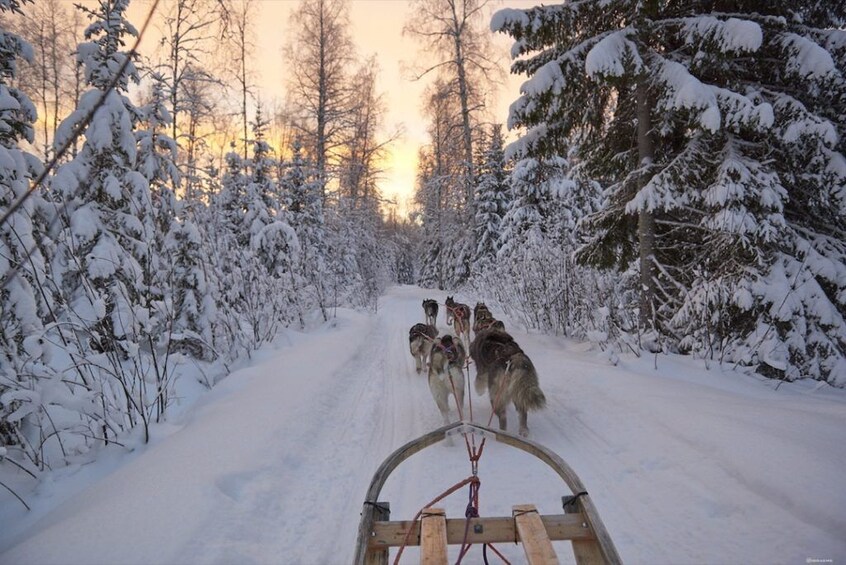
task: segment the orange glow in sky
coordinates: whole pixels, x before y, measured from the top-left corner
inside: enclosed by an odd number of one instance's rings
[[[380,67],[377,88],[383,93],[388,108],[385,129],[393,132],[399,125],[404,133],[392,146],[387,170],[381,189],[384,197],[397,199],[401,215],[406,212],[413,193],[419,147],[428,142],[421,110],[423,92],[432,77],[414,82],[403,70],[419,60],[426,61],[428,56],[422,52],[415,38],[403,36],[402,29],[414,5],[404,0],[350,0],[351,35],[361,60],[375,54]],[[281,53],[290,35],[289,17],[298,5],[298,0],[259,0],[259,14],[255,21],[255,75],[262,101],[281,100],[285,98],[286,61]],[[489,113],[492,121],[506,123],[509,104],[517,98],[522,78],[507,75],[505,83],[499,87]],[[526,8],[539,4],[537,0],[494,0],[483,23],[487,26],[494,11],[507,7]],[[134,2],[130,9],[130,19],[137,27],[141,26],[150,6],[149,2]],[[508,37],[497,34],[493,37],[497,50],[502,53],[502,63],[506,70],[510,62],[508,55],[511,43]],[[155,40],[145,38],[141,51],[146,51]],[[169,0],[160,0],[160,11],[164,11]]]

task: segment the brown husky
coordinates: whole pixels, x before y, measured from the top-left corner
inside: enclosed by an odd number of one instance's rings
[[[420,373],[429,356],[436,337],[439,331],[432,325],[419,323],[412,326],[409,332],[409,345],[410,351],[415,360],[416,371]]]
[[[470,308],[465,304],[455,302],[452,296],[448,296],[445,302],[446,310],[446,324],[453,325],[457,337],[461,338],[463,336],[469,346],[470,340]]]
[[[441,414],[445,425],[450,423],[449,418],[449,395],[453,394],[460,413],[463,408],[463,403],[465,389],[463,367],[466,361],[466,352],[460,341],[449,335],[445,335],[436,341],[431,351],[428,381],[432,395]]]
[[[528,412],[544,408],[546,403],[545,397],[539,386],[538,375],[531,361],[508,333],[497,330],[484,330],[477,334],[470,348],[470,354],[477,368],[477,373],[474,385],[478,394],[483,394],[488,389],[492,410],[498,416],[500,430],[507,430],[506,406],[512,401],[520,418],[519,431],[521,436],[528,436],[527,416]]]

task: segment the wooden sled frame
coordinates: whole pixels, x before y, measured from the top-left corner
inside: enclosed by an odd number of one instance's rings
[[[464,539],[466,518],[446,519],[441,509],[426,509],[423,519],[417,523],[410,521],[390,521],[389,503],[377,501],[388,476],[404,461],[416,453],[452,435],[470,433],[490,438],[528,453],[543,461],[559,475],[575,495],[562,497],[565,514],[541,516],[532,505],[516,505],[510,517],[472,518],[467,539],[468,543],[522,542],[528,563],[558,563],[550,541],[571,540],[577,564],[620,564],[621,560],[610,537],[581,481],[569,465],[555,453],[537,443],[508,433],[472,423],[457,422],[438,429],[409,442],[392,453],[375,472],[367,493],[361,514],[354,565],[387,564],[389,548],[403,545],[405,538],[409,538],[407,545],[421,545],[421,563],[446,563],[446,544],[461,544]],[[405,536],[409,528],[413,530],[410,536]]]

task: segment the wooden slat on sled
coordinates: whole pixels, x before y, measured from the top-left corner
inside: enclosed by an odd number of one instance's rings
[[[530,565],[558,563],[551,541],[570,540],[577,565],[609,564],[614,565],[621,563],[620,557],[583,484],[573,470],[555,453],[537,443],[505,432],[466,422],[456,422],[413,440],[398,449],[383,462],[374,475],[367,493],[361,515],[354,565],[388,564],[389,548],[403,546],[421,546],[421,563],[443,563],[447,545],[459,545],[466,541],[471,544],[518,542],[522,544],[527,561]],[[426,509],[423,513],[427,522],[421,536],[421,523],[412,521],[390,521],[389,503],[377,501],[389,475],[404,461],[416,453],[443,440],[449,435],[466,433],[481,435],[531,454],[551,467],[565,482],[573,494],[563,497],[564,514],[542,515],[530,504],[514,505],[511,517],[470,518],[469,530],[465,518],[446,518],[439,509]]]

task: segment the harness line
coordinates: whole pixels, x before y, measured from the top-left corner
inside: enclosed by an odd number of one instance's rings
[[[479,496],[480,480],[477,481],[470,483],[470,490],[468,494],[468,503],[465,513],[466,520],[464,537],[456,564],[459,565],[473,544],[467,542],[471,517],[479,517]],[[483,452],[487,437],[483,437],[477,449],[474,434],[463,433],[471,469],[472,477],[478,477],[478,464]],[[469,355],[465,366],[468,370],[466,374],[466,387],[470,412],[470,423],[474,421],[472,406],[472,393],[469,381]],[[459,418],[464,422],[463,407],[458,403],[455,385],[451,374],[447,372],[450,382]],[[508,565],[509,561],[491,544],[483,544],[483,550],[489,547]],[[498,403],[501,393],[509,382],[503,381],[497,392],[496,403]],[[494,414],[493,410],[488,421],[489,428]],[[394,565],[398,564],[398,555]],[[464,373],[462,369],[462,378],[465,378]],[[485,554],[485,561],[487,564],[487,558]]]
[[[448,316],[447,321],[447,325],[453,325],[456,329],[456,334],[465,334],[469,341],[469,332],[470,328],[469,323],[469,315],[470,317],[469,308],[465,305],[450,306],[445,304],[445,306],[452,315],[452,324]],[[465,326],[465,318],[463,314],[465,310],[462,306],[468,308],[466,324]],[[460,312],[460,316],[456,314]],[[461,328],[459,330],[459,323]]]
[[[469,483],[468,502],[465,514],[466,519],[464,537],[456,565],[459,565],[473,544],[467,542],[471,517],[479,517],[479,490],[481,482],[478,476],[478,465],[484,450],[487,438],[483,437],[477,449],[474,434],[464,432],[463,435],[471,468],[471,476],[452,486],[419,510],[412,521],[412,525],[418,521],[423,514],[424,510],[463,487]],[[469,372],[470,360],[468,356],[462,369],[462,379],[466,379],[465,389],[467,393],[470,416],[470,423],[474,422],[474,417],[472,405],[472,393],[469,381]],[[464,421],[463,408],[458,402],[457,390],[452,376],[447,369],[447,375],[449,379],[460,421]],[[409,527],[394,559],[394,565],[399,565],[399,561],[411,535],[412,528]],[[464,328],[463,315],[456,315],[456,312],[463,312],[462,308],[454,308],[447,305],[447,309],[458,322],[455,326],[458,332],[458,325]],[[495,548],[493,544],[485,543],[483,547],[483,553],[489,546],[506,565],[510,565],[509,561]],[[508,383],[506,379],[501,385],[497,391],[495,402],[492,406],[496,406],[503,391]],[[440,348],[446,353],[450,350],[439,343]],[[487,425],[490,426],[494,414],[493,409]],[[434,342],[436,340],[423,335],[424,338]],[[452,363],[447,354],[448,364]],[[488,556],[484,554],[485,564]],[[465,377],[464,368],[468,371]]]
[[[408,529],[402,543],[399,548],[394,560],[394,565],[399,565],[400,558],[404,550],[407,545],[413,529],[413,525],[420,519],[425,509],[430,507],[451,494],[468,484],[480,482],[477,476],[470,476],[449,488],[427,504],[419,511],[417,513],[411,522],[411,525]]]
[[[456,565],[460,565],[461,561],[469,550],[472,544],[468,543],[469,529],[471,518],[478,517],[478,493],[479,483],[471,483],[469,489],[468,504],[465,513],[466,520],[465,525],[464,536],[459,556],[456,562]]]
[[[510,565],[510,562],[506,559],[504,555],[497,550],[494,545],[486,542],[483,546],[483,558],[485,565],[488,565],[488,563],[486,551],[488,547],[502,560],[505,565]]]

